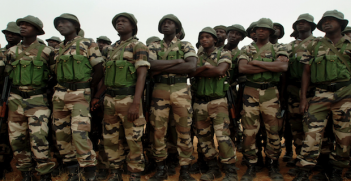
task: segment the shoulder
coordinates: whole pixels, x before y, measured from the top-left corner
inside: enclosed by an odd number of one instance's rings
[[[49,55],[54,52],[54,48],[47,46],[45,46],[42,52],[47,55]]]
[[[161,47],[161,46],[160,42],[154,42],[150,44],[149,44],[148,48],[151,50],[156,50],[156,51],[160,49]]]
[[[132,42],[133,47],[139,49],[140,48],[144,49],[148,49],[148,48],[143,42],[139,41],[136,41]]]

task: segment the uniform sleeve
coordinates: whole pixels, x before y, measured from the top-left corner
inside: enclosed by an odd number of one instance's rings
[[[226,63],[230,64],[230,67],[232,67],[231,54],[229,51],[221,51],[220,59],[218,61],[218,65],[221,63]]]
[[[279,44],[274,46],[276,50],[276,58],[282,55],[288,57],[289,57],[289,55],[287,51],[287,47],[283,44]]]
[[[249,46],[244,46],[241,50],[240,55],[238,59],[238,62],[243,59],[248,60],[246,61],[251,61],[249,54],[248,55],[249,50]]]
[[[313,53],[312,51],[315,44],[314,42],[316,41],[312,41],[311,43],[307,45],[307,48],[305,52],[304,51],[300,60],[300,63],[307,64],[309,64],[310,60],[313,58],[312,54],[313,56],[312,52]]]
[[[152,43],[148,46],[149,52],[148,58],[151,60],[157,60],[157,52],[156,43],[154,43],[156,42]]]
[[[292,55],[291,56],[292,52],[292,46],[294,42],[295,44],[295,41],[294,41],[290,42],[290,43],[286,45],[286,49],[289,56],[287,57],[291,57]]]
[[[98,45],[94,42],[91,41],[90,45],[87,50],[88,55],[90,63],[92,66],[93,67],[98,64],[104,62],[104,60],[99,49]]]
[[[184,53],[184,59],[186,59],[188,57],[198,57],[194,48],[190,42],[182,42],[181,41],[182,45],[183,50],[182,50]]]
[[[146,66],[149,70],[150,68],[150,63],[148,61],[149,54],[149,50],[143,43],[139,42],[134,48],[133,53],[133,57],[135,61],[135,68],[137,69],[142,66]]]

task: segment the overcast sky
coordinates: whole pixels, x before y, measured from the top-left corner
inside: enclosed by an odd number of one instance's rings
[[[58,36],[62,39],[64,39],[55,28],[53,24],[54,18],[64,13],[70,13],[74,14],[79,18],[81,26],[85,32],[85,37],[95,39],[99,36],[106,35],[115,43],[119,38],[111,22],[113,17],[120,12],[126,12],[133,13],[138,21],[138,32],[137,36],[144,44],[148,37],[155,36],[164,37],[158,31],[158,22],[165,14],[175,14],[180,20],[186,33],[185,40],[190,42],[195,46],[198,36],[199,31],[206,26],[211,26],[222,25],[229,26],[233,24],[240,24],[246,28],[253,22],[263,17],[272,19],[273,22],[281,23],[285,29],[285,36],[278,41],[281,43],[290,43],[293,39],[289,36],[292,32],[292,25],[296,20],[300,14],[309,13],[315,17],[314,22],[318,23],[325,11],[335,9],[344,13],[346,19],[351,19],[351,0],[280,0],[248,0],[244,1],[230,0],[179,0],[175,1],[163,0],[67,0],[3,0],[6,1],[5,6],[1,9],[0,30],[5,29],[8,22],[30,15],[36,16],[43,21],[45,34],[38,37],[44,40],[52,36]],[[249,44],[252,40],[246,37],[239,45],[239,47]],[[0,38],[0,42],[3,48],[7,43],[3,34]],[[322,32],[317,29],[313,32],[315,36],[324,36]]]

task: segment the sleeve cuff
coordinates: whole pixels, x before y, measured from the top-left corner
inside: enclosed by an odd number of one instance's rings
[[[197,58],[198,57],[196,53],[194,52],[189,52],[184,55],[184,59],[185,59],[189,57],[196,57]]]
[[[98,64],[104,62],[104,59],[102,57],[98,57],[90,61],[92,67],[93,67]]]
[[[149,70],[150,68],[150,63],[147,61],[143,61],[145,60],[141,61],[136,61],[135,64],[135,68],[138,69],[139,67],[143,67],[144,66],[148,68]]]

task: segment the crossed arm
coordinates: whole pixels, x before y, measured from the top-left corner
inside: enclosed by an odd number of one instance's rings
[[[267,62],[259,61],[255,60],[248,62],[248,60],[244,59],[239,60],[239,73],[249,74],[253,74],[265,72],[269,71],[270,72],[283,72],[287,71],[288,67],[288,58],[285,56],[280,56],[273,62]]]
[[[158,74],[164,72],[168,73],[181,74],[189,74],[195,71],[196,70],[196,66],[197,58],[195,57],[187,57],[186,59],[166,60],[149,60],[151,66],[150,70],[156,73],[153,74]]]
[[[226,72],[229,68],[230,67],[229,63],[223,62],[224,63],[220,63],[217,67],[210,65],[205,65],[197,68],[195,72],[190,74],[189,73],[189,77],[199,76],[200,77],[215,77],[224,76]]]

